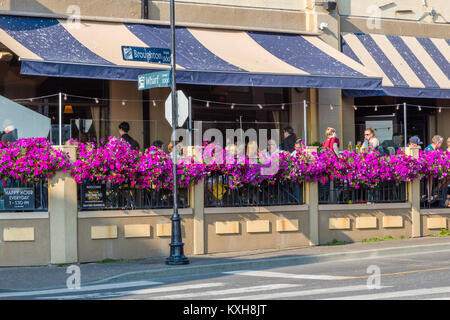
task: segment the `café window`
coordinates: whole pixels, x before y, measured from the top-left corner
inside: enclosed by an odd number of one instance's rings
[[[51,119],[51,128],[47,138],[55,144],[59,144],[59,98],[58,93],[62,91],[62,144],[73,138],[82,141],[90,141],[107,137],[109,134],[109,128],[105,120],[109,118],[109,103],[107,99],[109,95],[108,88],[108,81],[92,79],[54,78],[50,77],[26,76],[20,74],[18,69],[10,68],[4,71],[7,73],[14,73],[16,77],[22,78],[24,90],[9,89],[13,87],[4,79],[0,88],[3,95],[10,99],[21,99],[16,102]],[[18,96],[24,92],[27,92],[26,96]]]
[[[436,101],[432,99],[412,99],[396,97],[369,97],[355,99],[355,104],[358,108],[355,112],[355,135],[357,143],[364,143],[364,131],[368,128],[373,128],[380,143],[388,153],[392,153],[405,146],[405,142],[404,108],[403,103],[407,102],[406,123],[406,140],[413,136],[418,136],[426,144],[428,141],[430,124],[435,117],[436,109],[418,108],[419,105],[427,106],[431,106],[435,105]]]

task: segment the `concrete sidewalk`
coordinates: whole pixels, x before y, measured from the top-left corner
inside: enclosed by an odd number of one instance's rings
[[[375,258],[379,257],[404,255],[408,253],[450,251],[450,237],[425,237],[412,239],[383,241],[370,243],[357,243],[333,246],[324,246],[293,248],[277,250],[262,250],[232,253],[210,254],[205,255],[189,256],[190,264],[178,266],[169,266],[165,264],[165,257],[153,258],[131,261],[79,264],[81,271],[81,286],[107,283],[144,280],[153,280],[168,277],[180,277],[188,275],[208,274],[228,271],[248,269],[258,269],[335,261],[337,263],[342,260]],[[66,273],[68,265],[60,266],[51,265],[38,267],[8,267],[0,268],[0,292],[15,290],[31,290],[66,287],[66,280],[70,275]]]

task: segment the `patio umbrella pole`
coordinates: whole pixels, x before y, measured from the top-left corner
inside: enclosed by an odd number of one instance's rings
[[[308,142],[307,141],[307,131],[308,133],[307,128],[307,104],[306,100],[302,101],[304,102],[304,138],[305,144],[306,146]]]
[[[59,92],[59,144],[61,147],[62,143],[62,94],[63,93]]]
[[[407,138],[407,106],[406,102],[403,103],[404,109],[404,143],[405,149],[408,146],[407,141],[408,141]]]

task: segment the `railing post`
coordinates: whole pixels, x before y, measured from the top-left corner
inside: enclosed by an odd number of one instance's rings
[[[413,181],[408,183],[407,192],[408,202],[411,203],[411,214],[412,228],[411,237],[421,237],[422,235],[421,221],[420,210],[420,181],[421,180],[417,179]],[[419,155],[419,148],[406,147],[405,150],[406,155],[412,156],[413,158],[418,159]]]
[[[305,182],[305,202],[309,208],[309,242],[311,246],[319,245],[319,201],[318,186],[318,182]],[[310,154],[318,151],[318,147],[307,146],[307,152]]]
[[[204,180],[202,179],[199,183],[191,188],[190,195],[190,204],[193,211],[194,217],[193,230],[194,254],[205,254],[205,236],[204,209]]]
[[[77,186],[75,180],[71,177],[70,172],[59,172],[49,180],[49,197],[48,208],[50,223],[50,261],[52,264],[73,263],[78,261],[77,236]],[[76,146],[56,146],[54,148],[68,153],[73,162],[76,157]]]
[[[193,226],[193,237],[194,249],[193,247],[194,254],[205,254],[205,243],[206,233],[204,219],[204,179],[202,179],[197,185],[193,185],[189,193],[190,201],[190,206],[193,210],[194,217]],[[202,147],[185,147],[184,153],[188,156],[193,156],[196,160],[201,162]]]

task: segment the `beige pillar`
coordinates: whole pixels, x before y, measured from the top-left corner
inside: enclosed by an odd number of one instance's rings
[[[49,180],[49,200],[48,207],[50,223],[50,260],[51,264],[70,263],[78,262],[77,242],[77,185],[74,179],[70,176],[70,172],[59,172]],[[58,146],[56,148],[64,152],[68,152],[72,161],[76,158],[76,147],[72,146]]]
[[[408,192],[407,194],[408,198],[408,202],[411,203],[411,209],[412,231],[412,237],[420,237],[422,236],[421,232],[422,228],[421,228],[420,205],[420,181],[421,180],[417,179],[407,184]],[[417,159],[419,156],[419,148],[411,148],[407,147],[409,148],[405,148],[405,153]]]
[[[194,233],[193,237],[194,241],[194,254],[205,254],[205,243],[206,233],[204,221],[204,181],[203,179],[196,185],[192,186],[190,193],[190,205],[193,210],[194,216]],[[197,147],[184,147],[184,153],[189,156],[194,156],[197,162],[201,163],[202,159],[202,148],[197,146]]]
[[[356,131],[355,120],[354,99],[352,98],[342,99],[342,122],[343,126],[341,138],[341,145],[342,149],[346,149],[351,140],[353,147],[354,149],[359,138],[356,138],[355,131]]]
[[[204,210],[204,182],[203,180],[200,182],[191,189],[190,196],[190,204],[193,209],[194,217],[194,233],[193,237],[194,243],[194,254],[205,254],[205,237]]]
[[[309,121],[308,123],[310,136],[308,140],[309,143],[313,143],[319,141],[318,130],[319,130],[318,113],[317,89],[313,88],[310,88],[308,92],[309,92],[309,99],[310,103],[309,108],[310,114]]]
[[[113,80],[109,81],[110,87],[110,99],[114,99],[110,103],[110,112],[109,117],[110,135],[119,137],[119,131],[118,127],[121,122],[125,121],[129,123],[130,127],[129,135],[138,142],[142,151],[144,138],[143,136],[144,132],[143,129],[142,92],[137,89],[137,83],[130,81],[120,81]],[[154,107],[150,104],[152,109]]]
[[[318,191],[318,182],[305,182],[305,202],[309,208],[309,236],[310,242],[309,240],[311,246],[319,245],[319,212],[318,208],[319,204]],[[317,147],[307,147],[307,151],[310,153],[319,151]]]

